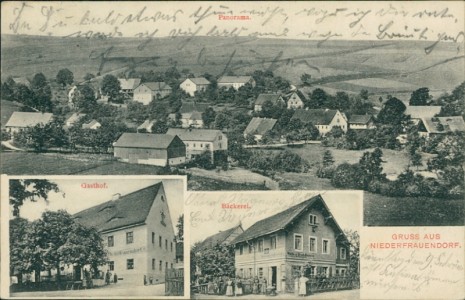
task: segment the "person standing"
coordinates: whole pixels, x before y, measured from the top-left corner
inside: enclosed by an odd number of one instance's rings
[[[267,282],[265,278],[263,277],[261,277],[260,284],[260,290],[262,294],[266,294],[267,286]]]
[[[239,276],[238,275],[236,279],[236,283],[235,286],[236,284],[235,295],[237,296],[241,296],[243,293],[242,281],[241,280]]]
[[[259,292],[259,280],[257,276],[256,276],[253,281],[252,292],[254,294],[258,294]]]
[[[109,285],[110,283],[111,274],[109,270],[108,269],[105,275],[105,281],[106,285]]]
[[[308,278],[305,277],[303,271],[299,280],[299,296],[305,296],[307,292],[306,285]]]
[[[229,297],[233,296],[233,281],[229,278],[227,278],[226,285],[227,285],[226,290],[226,296],[230,296]]]
[[[114,284],[116,284],[118,280],[117,274],[115,272],[113,276],[114,278]]]

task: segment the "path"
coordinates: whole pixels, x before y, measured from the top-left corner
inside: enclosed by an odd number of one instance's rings
[[[11,150],[20,151],[26,151],[23,149],[21,149],[14,146],[9,142],[11,141],[3,141],[2,140],[1,145]]]

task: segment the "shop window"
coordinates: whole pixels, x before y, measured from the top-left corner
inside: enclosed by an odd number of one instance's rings
[[[133,232],[126,232],[126,243],[129,244],[133,243]]]
[[[134,259],[127,259],[127,268],[128,270],[133,269],[134,269]]]
[[[301,251],[303,250],[303,245],[302,241],[303,237],[301,234],[294,234],[294,250]]]

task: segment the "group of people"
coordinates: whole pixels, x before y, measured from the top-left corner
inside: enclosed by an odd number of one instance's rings
[[[246,293],[259,294],[266,294],[267,286],[267,280],[263,277],[256,277],[252,279],[248,279],[244,280],[241,277],[237,276],[233,278],[227,276],[219,277],[205,276],[207,277],[201,277],[197,279],[195,285],[198,287],[204,287],[203,291],[209,294],[224,295],[232,297],[233,296],[240,296]]]
[[[105,284],[108,285],[110,284],[112,276],[111,272],[108,269],[107,272],[105,274]],[[115,283],[116,284],[118,280],[118,277],[116,273],[114,273],[113,276],[113,283]]]

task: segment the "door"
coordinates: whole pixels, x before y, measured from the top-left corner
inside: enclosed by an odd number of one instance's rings
[[[271,282],[272,286],[277,287],[277,268],[278,267],[274,266],[272,267],[271,268]]]
[[[73,280],[76,281],[80,281],[81,279],[81,270],[80,266],[73,266],[73,274],[74,272]]]

